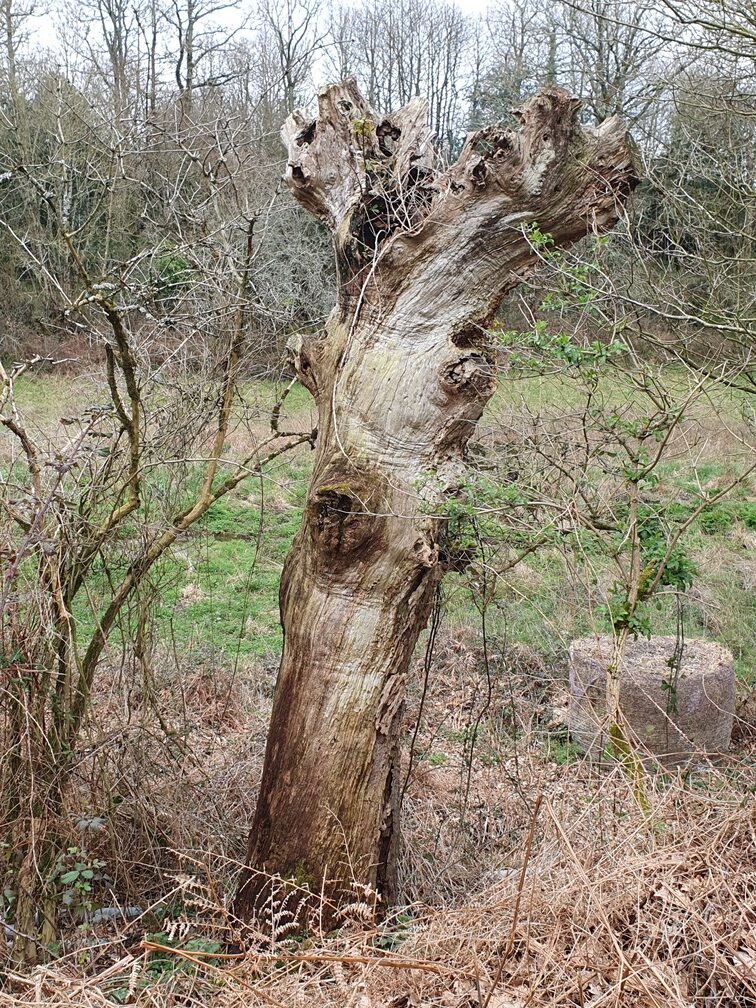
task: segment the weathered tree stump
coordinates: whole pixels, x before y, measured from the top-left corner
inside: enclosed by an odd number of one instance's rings
[[[676,653],[677,640],[673,637],[654,637],[649,640],[629,641],[625,649],[620,672],[620,707],[631,742],[669,769],[686,763],[697,756],[720,754],[728,750],[733,725],[735,681],[732,655],[718,643],[700,640],[686,640],[680,657]],[[578,749],[593,759],[601,759],[607,745],[606,686],[607,667],[612,658],[612,637],[604,636],[577,640],[570,646],[570,731]]]
[[[469,134],[453,167],[439,164],[423,101],[418,98],[388,116],[373,112],[351,78],[319,91],[317,117],[295,111],[282,128],[288,150],[287,181],[296,200],[330,229],[336,254],[338,302],[322,332],[301,334],[291,347],[297,377],[317,401],[319,427],[303,521],[282,572],[280,602],[284,641],[258,801],[234,910],[240,920],[262,919],[263,909],[283,905],[292,922],[310,893],[318,928],[337,924],[341,908],[377,893],[385,907],[397,897],[401,722],[406,678],[415,645],[430,616],[437,584],[466,560],[449,532],[442,506],[458,492],[469,441],[496,384],[495,344],[489,330],[500,302],[540,262],[533,227],[560,248],[616,223],[637,176],[624,125],[615,117],[595,128],[580,124],[580,102],[557,87],[544,87],[520,109],[518,131],[497,124]]]

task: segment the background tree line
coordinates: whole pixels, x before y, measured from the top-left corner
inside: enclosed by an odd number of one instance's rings
[[[646,178],[627,224],[610,242],[612,297],[621,297],[631,326],[643,337],[711,359],[712,347],[749,354],[753,325],[754,27],[746,9],[728,0],[695,0],[687,4],[640,5],[604,0],[559,1],[546,9],[530,0],[494,5],[477,17],[441,0],[372,0],[358,7],[270,0],[251,5],[237,3],[86,0],[46,12],[58,30],[55,48],[44,48],[38,7],[15,0],[3,0],[0,129],[0,205],[6,237],[0,257],[4,353],[81,356],[86,340],[72,315],[62,312],[61,296],[75,298],[79,279],[65,236],[76,234],[78,254],[92,281],[124,285],[136,280],[157,300],[162,348],[182,337],[170,307],[191,274],[190,259],[233,218],[233,205],[254,213],[274,199],[265,230],[266,266],[254,283],[246,325],[256,344],[248,366],[259,369],[275,365],[286,338],[300,327],[318,326],[333,299],[331,255],[322,232],[276,190],[284,161],[277,132],[286,113],[310,100],[315,84],[354,74],[374,108],[398,108],[417,94],[428,100],[430,121],[442,151],[454,157],[467,130],[503,118],[540,84],[555,83],[582,97],[587,123],[618,113],[630,122]]]

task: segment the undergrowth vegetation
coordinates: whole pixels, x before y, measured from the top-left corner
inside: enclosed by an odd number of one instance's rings
[[[166,675],[157,696],[168,730],[160,741],[135,711],[129,723],[114,703],[109,724],[131,733],[130,744],[109,759],[129,787],[116,808],[84,834],[78,864],[100,865],[91,893],[71,905],[71,921],[61,959],[26,976],[12,971],[2,1005],[44,1004],[50,1008],[101,1008],[121,1004],[231,1008],[265,1005],[325,1008],[464,1008],[485,1003],[500,1008],[565,1005],[686,1006],[713,996],[722,1008],[744,1008],[751,998],[754,957],[752,898],[756,887],[752,825],[753,750],[746,748],[718,769],[657,777],[648,783],[648,811],[641,811],[623,772],[602,773],[578,758],[564,735],[564,682],[530,649],[491,638],[487,657],[473,628],[442,630],[434,650],[432,683],[423,697],[419,661],[402,730],[408,741],[420,716],[413,773],[407,779],[402,866],[403,901],[386,920],[375,921],[371,897],[357,887],[347,923],[330,935],[290,935],[283,926],[242,954],[234,950],[238,930],[225,896],[243,851],[244,822],[252,804],[246,786],[260,764],[269,705],[270,673],[207,670]],[[107,756],[93,751],[82,770],[107,781]],[[154,863],[155,851],[165,844],[164,862]],[[493,678],[490,693],[484,684],[486,667]]]
[[[752,996],[756,959],[752,822],[754,751],[752,693],[756,632],[753,494],[747,481],[696,513],[680,542],[693,576],[685,589],[660,595],[651,615],[653,633],[711,638],[732,649],[741,686],[733,754],[718,767],[649,778],[644,809],[620,769],[606,775],[581,759],[567,732],[566,650],[572,639],[608,629],[614,576],[604,540],[590,530],[540,546],[499,578],[487,575],[502,556],[493,527],[479,541],[485,561],[447,579],[433,626],[415,660],[404,721],[402,903],[385,922],[375,921],[372,894],[356,890],[349,924],[330,935],[274,935],[245,955],[234,952],[237,930],[227,904],[240,863],[260,772],[280,640],[276,595],[282,563],[301,518],[311,457],[306,443],[215,504],[150,573],[144,608],[130,608],[98,674],[75,774],[75,795],[66,811],[67,853],[56,869],[65,930],[53,963],[26,975],[11,969],[0,1005],[42,1004],[70,1008],[113,1005],[238,1007],[252,1005],[376,1008],[561,1005],[686,1006],[709,1000],[721,1008],[744,1008]],[[743,437],[742,404],[729,392],[725,410],[692,418],[652,489],[673,520],[686,519],[737,475]],[[505,382],[482,422],[475,455],[478,464],[502,430],[527,430],[527,416],[563,415],[565,384],[557,377]],[[78,378],[28,380],[18,396],[40,426],[53,430],[67,403],[82,394]],[[288,427],[309,431],[313,421],[307,396],[298,392],[286,403]],[[247,391],[265,406],[276,401],[276,388],[258,384]],[[244,454],[249,433],[241,426],[229,437],[234,452]],[[150,629],[136,650],[125,647],[140,622]],[[614,386],[605,393],[616,403],[624,392]],[[85,625],[90,613],[83,605],[75,617]]]

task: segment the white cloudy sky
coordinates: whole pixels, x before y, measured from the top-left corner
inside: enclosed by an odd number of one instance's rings
[[[481,13],[490,5],[488,0],[455,0],[456,5],[464,11],[471,14]]]
[[[34,26],[32,41],[55,50],[58,37],[60,20],[64,15],[60,14],[55,10],[56,4],[53,0],[44,13],[33,19]],[[491,0],[453,0],[457,7],[468,14],[480,14],[491,4]],[[225,18],[220,15],[215,19],[221,23],[233,24],[235,19],[235,11],[228,11]],[[359,0],[353,0],[355,6],[359,5]]]

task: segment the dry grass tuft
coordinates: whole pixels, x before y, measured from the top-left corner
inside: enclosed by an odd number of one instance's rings
[[[756,837],[740,771],[712,772],[689,781],[657,782],[649,788],[650,814],[641,813],[620,773],[598,778],[580,764],[573,764],[534,801],[528,827],[507,875],[464,905],[453,907],[409,907],[397,921],[346,930],[338,935],[229,958],[199,949],[189,939],[201,932],[222,940],[226,915],[211,893],[187,877],[182,882],[186,902],[198,911],[191,923],[173,925],[178,949],[167,949],[158,941],[134,942],[130,951],[116,957],[117,944],[99,950],[99,965],[89,976],[69,962],[38,970],[32,977],[9,977],[15,992],[0,996],[0,1005],[88,1008],[113,1004],[117,996],[145,1006],[211,1005],[220,1008],[260,1005],[372,1008],[561,1006],[651,1008],[747,1008],[756,994]]]
[[[211,856],[195,856],[203,817],[207,826],[223,828],[222,808],[254,774],[260,756],[256,741],[239,771],[244,723],[255,739],[264,720],[256,703],[229,683],[228,704],[201,679],[186,681],[185,698],[194,709],[192,747],[207,746],[206,777],[194,779],[189,762],[183,766],[184,791],[171,797],[170,778],[143,781],[155,805],[175,818],[173,836],[182,843],[184,871],[165,881],[163,904],[174,908],[158,925],[148,912],[132,923],[91,930],[70,955],[27,976],[8,973],[1,1008],[98,1008],[123,1003],[153,1008],[246,1008],[259,1005],[300,1008],[748,1008],[756,1003],[756,834],[753,816],[753,758],[743,751],[728,764],[646,781],[648,812],[641,809],[621,772],[601,773],[578,759],[560,741],[558,689],[525,649],[498,654],[492,696],[481,697],[475,642],[460,633],[441,646],[417,738],[415,771],[406,791],[403,878],[408,904],[378,924],[361,908],[339,933],[263,944],[240,956],[222,954],[233,929],[219,885],[231,892],[234,868],[226,840],[204,837]],[[419,713],[419,688],[408,712],[408,733]],[[469,756],[474,728],[475,756]]]

